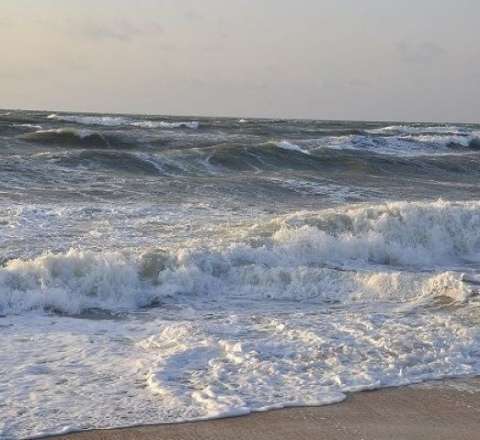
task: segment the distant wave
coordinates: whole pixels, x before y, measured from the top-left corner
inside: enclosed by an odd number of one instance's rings
[[[128,124],[128,119],[123,117],[109,116],[86,116],[68,115],[64,115],[50,114],[46,119],[77,123],[85,125],[98,125],[112,127]]]
[[[25,133],[18,137],[32,144],[58,147],[55,162],[68,167],[84,166],[94,169],[104,168],[122,171],[179,176],[223,175],[235,172],[249,172],[258,173],[286,171],[311,172],[322,173],[334,169],[354,172],[357,168],[362,172],[366,170],[378,174],[414,171],[418,166],[429,167],[432,177],[435,173],[456,172],[475,172],[479,158],[472,154],[473,141],[466,147],[462,144],[436,144],[402,139],[361,139],[339,138],[299,144],[287,141],[272,141],[254,145],[234,144],[221,144],[199,148],[194,145],[177,148],[162,139],[152,138],[138,138],[120,133],[106,131],[105,133],[90,130],[56,129]],[[459,159],[466,154],[470,154],[468,162]],[[73,155],[72,149],[88,150]],[[121,153],[129,149],[129,154]],[[459,161],[452,159],[458,157]]]
[[[42,126],[34,124],[22,123],[18,124],[13,124],[14,127],[24,128],[28,128],[37,130],[41,130],[42,128]]]
[[[438,145],[444,146],[449,148],[462,147],[472,149],[480,149],[480,133],[475,132],[468,135],[425,135],[407,136],[403,138],[406,139],[425,144]]]
[[[32,143],[65,147],[80,147],[103,148],[123,148],[128,147],[128,141],[117,136],[112,135],[108,135],[90,130],[69,129],[56,129],[40,130],[22,135],[21,138]]]
[[[374,134],[426,134],[430,133],[441,134],[465,134],[466,130],[457,126],[449,125],[430,126],[422,125],[394,125],[375,129],[366,130],[367,133]]]
[[[328,137],[314,141],[307,141],[309,145],[327,148],[342,149],[349,149],[369,151],[379,154],[393,155],[401,157],[437,155],[440,154],[452,154],[456,152],[463,152],[467,150],[476,150],[480,148],[480,133],[476,132],[472,132],[468,134],[414,134],[390,136],[378,136],[352,135]]]
[[[169,139],[149,136],[129,136],[127,133],[97,130],[89,128],[64,128],[42,129],[40,125],[28,124],[14,124],[19,128],[36,130],[31,132],[23,133],[19,138],[35,143],[48,145],[106,148],[123,148],[125,144],[138,146],[146,144],[164,149],[169,143]],[[337,149],[344,149],[355,148],[375,151],[381,153],[389,149],[381,149],[380,141],[361,136],[343,136],[320,139],[314,143],[306,141],[304,146],[288,140],[272,141],[259,144],[246,144],[228,143],[216,145],[210,145],[209,139],[199,139],[194,142],[189,138],[185,147],[179,138],[173,145],[182,145],[181,149],[194,148],[209,148],[220,151],[224,149],[236,155],[236,147],[282,150],[310,155],[309,144],[314,146],[318,144],[323,147],[331,147]],[[443,143],[456,142],[466,144],[465,139],[450,138]],[[385,143],[387,147],[392,146],[401,141],[388,138]],[[180,123],[173,124],[161,122],[161,127],[178,127]]]
[[[174,162],[158,155],[151,154],[144,152],[87,149],[78,151],[70,151],[66,154],[47,154],[44,158],[64,167],[87,167],[91,169],[96,169],[100,168],[114,170],[119,172],[143,175],[150,175],[154,176],[165,175],[180,175],[185,171]]]
[[[287,150],[298,152],[309,155],[311,153],[306,150],[293,143],[284,140],[282,141],[274,143],[277,147],[282,149]]]
[[[134,122],[130,122],[132,126],[144,128],[161,128],[170,129],[181,128],[198,129],[200,125],[199,121],[176,122],[156,121],[138,121]]]
[[[345,128],[346,124],[336,123],[329,124],[322,130],[321,124],[309,123],[303,131],[297,127],[295,122],[274,124],[253,120],[242,126],[236,120],[213,120],[201,130],[189,132],[199,126],[197,121],[154,120],[123,116],[49,115],[50,120],[66,119],[83,125],[74,126],[68,123],[64,128],[38,129],[40,125],[24,121],[16,115],[15,127],[10,123],[1,125],[2,134],[12,135],[12,145],[22,140],[35,145],[53,146],[66,149],[129,150],[136,153],[122,158],[122,164],[115,168],[113,161],[114,153],[72,155],[58,161],[68,167],[85,166],[92,169],[117,169],[122,172],[179,176],[225,175],[232,172],[263,174],[285,171],[297,173],[323,173],[333,170],[351,173],[356,178],[365,172],[378,176],[396,172],[415,173],[426,166],[433,177],[443,179],[447,173],[477,173],[480,147],[480,131],[473,126],[396,126],[370,129],[370,124],[348,125],[349,133]],[[46,116],[24,115],[27,120],[41,120],[47,127],[52,125],[45,121]],[[292,185],[277,185],[280,191]],[[161,130],[150,130],[157,127]],[[377,130],[376,134],[368,133]]]
[[[373,302],[377,301],[416,302],[442,296],[462,302],[475,292],[462,275],[437,269],[443,264],[454,264],[459,261],[480,261],[480,202],[454,203],[439,201],[431,203],[395,203],[291,214],[257,225],[244,239],[228,246],[190,248],[176,251],[149,250],[139,253],[99,252],[72,250],[64,254],[46,254],[31,260],[10,260],[0,271],[0,313],[15,313],[35,309],[53,310],[65,313],[78,313],[93,308],[111,311],[129,310],[152,305],[167,298],[195,296],[227,296],[234,292],[236,296],[303,301]],[[250,234],[265,236],[263,244],[252,247],[247,239]],[[428,271],[428,267],[437,267],[435,271]]]
[[[83,125],[93,125],[111,127],[116,127],[129,126],[143,128],[157,128],[170,129],[181,128],[198,129],[201,124],[197,121],[168,121],[142,120],[134,119],[121,116],[98,116],[76,115],[64,115],[50,114],[47,119],[76,123]]]

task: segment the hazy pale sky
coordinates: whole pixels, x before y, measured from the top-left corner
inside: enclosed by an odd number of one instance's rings
[[[480,1],[476,0],[10,0],[0,0],[0,108],[23,108],[57,110],[198,115],[288,117],[330,119],[411,120],[480,122]]]

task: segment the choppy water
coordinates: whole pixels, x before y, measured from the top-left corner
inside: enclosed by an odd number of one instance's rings
[[[342,400],[346,392],[480,373],[480,300],[480,125],[251,120],[104,115],[56,114],[0,110],[0,369],[0,438],[24,438],[45,433],[216,417],[292,405],[316,405]]]

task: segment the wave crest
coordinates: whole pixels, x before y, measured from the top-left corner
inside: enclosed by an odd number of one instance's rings
[[[367,206],[361,205],[339,209],[314,212],[297,213],[276,219],[272,223],[279,229],[275,236],[281,241],[316,242],[314,249],[325,249],[325,254],[320,258],[338,262],[352,260],[381,264],[414,266],[440,264],[463,261],[480,261],[480,202],[448,202],[440,200],[432,203],[426,202],[401,202]]]
[[[115,311],[130,310],[154,304],[167,298],[178,301],[182,298],[212,296],[218,299],[233,296],[260,299],[278,299],[294,301],[332,302],[372,301],[415,302],[443,295],[457,301],[465,300],[473,291],[464,281],[463,274],[443,270],[441,263],[480,261],[480,207],[478,203],[456,204],[439,201],[435,203],[400,203],[369,207],[354,207],[343,210],[300,213],[276,219],[245,231],[244,238],[231,244],[166,251],[157,250],[134,254],[72,250],[65,254],[47,254],[32,260],[11,260],[0,271],[0,310],[6,314],[35,309],[57,310],[66,313],[78,313],[93,308]]]
[[[77,115],[63,115],[51,114],[46,118],[53,120],[68,122],[84,125],[88,125],[112,127],[116,127],[129,126],[141,128],[161,128],[168,129],[181,128],[198,129],[201,124],[197,121],[164,121],[137,119],[121,116],[99,116]]]
[[[109,135],[89,130],[63,129],[49,129],[47,130],[40,130],[22,135],[21,138],[29,142],[39,144],[65,147],[96,148],[125,148],[130,146],[127,140],[114,135]]]
[[[279,142],[274,143],[278,148],[291,151],[299,152],[310,156],[310,152],[293,143],[284,140]]]

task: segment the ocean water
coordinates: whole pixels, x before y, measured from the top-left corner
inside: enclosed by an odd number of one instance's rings
[[[480,125],[187,118],[123,115],[68,114],[1,110],[0,119],[0,439],[16,439],[77,430],[222,417],[282,407],[325,404],[344,400],[346,393],[449,377],[480,375]]]

